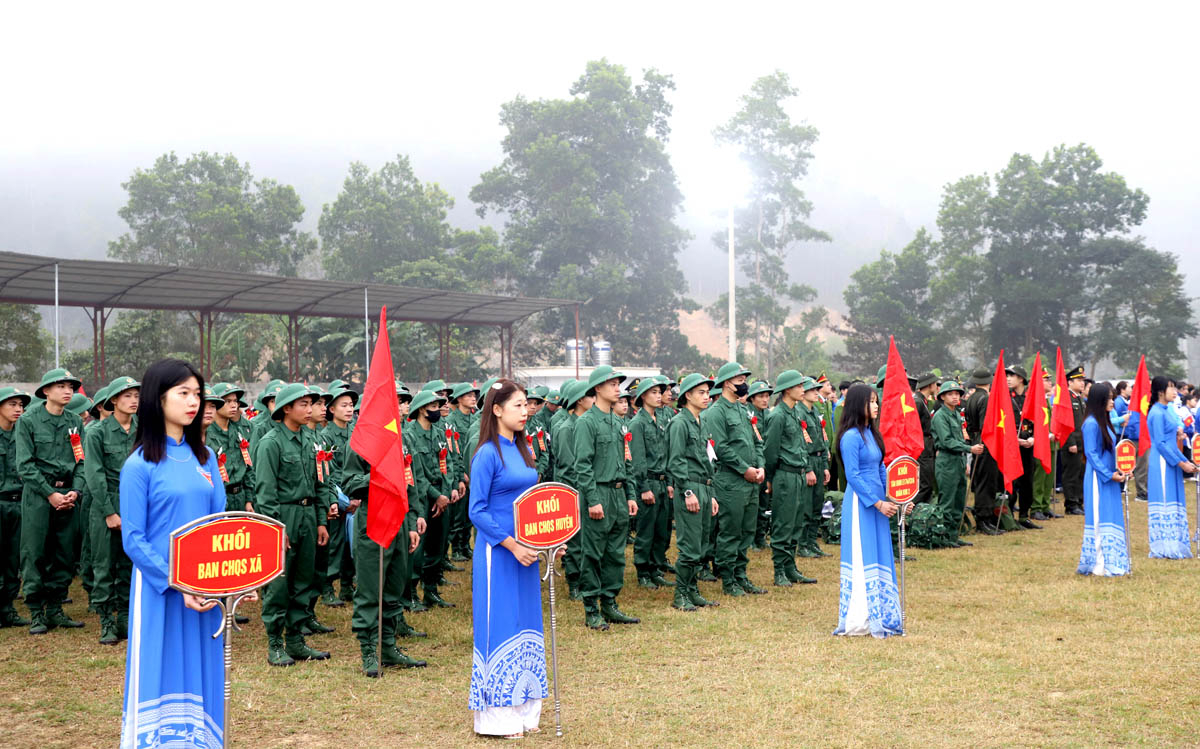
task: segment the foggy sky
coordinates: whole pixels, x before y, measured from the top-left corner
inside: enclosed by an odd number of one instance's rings
[[[898,251],[921,225],[933,228],[941,188],[965,174],[1000,171],[1014,151],[1041,156],[1058,144],[1089,143],[1112,169],[1151,195],[1148,219],[1138,230],[1154,247],[1180,254],[1183,269],[1200,258],[1191,238],[1198,183],[1193,37],[1200,15],[1194,4],[1017,3],[869,4],[833,8],[797,3],[458,3],[433,9],[401,3],[289,3],[11,6],[2,48],[6,116],[0,118],[0,250],[98,257],[125,226],[115,214],[126,198],[118,183],[168,150],[232,152],[261,176],[296,186],[307,207],[305,225],[313,231],[322,205],[335,199],[351,159],[376,167],[399,153],[410,155],[419,178],[441,183],[458,201],[451,220],[466,227],[478,223],[467,195],[481,173],[501,160],[499,106],[517,95],[563,98],[588,61],[602,57],[624,65],[636,79],[647,66],[673,75],[676,85],[669,151],[687,201],[680,222],[697,236],[682,260],[696,295],[706,302],[721,289],[703,287],[698,267],[721,261],[708,236],[721,227],[729,192],[711,136],[755,78],[781,68],[801,91],[791,113],[821,130],[806,190],[817,208],[811,223],[833,234],[833,243],[794,249],[793,277],[807,260],[823,302],[841,306],[841,288],[850,272],[885,248]]]

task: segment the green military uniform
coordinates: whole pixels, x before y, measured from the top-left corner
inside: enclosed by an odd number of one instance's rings
[[[800,402],[797,406],[802,426],[802,435],[808,455],[807,468],[815,474],[815,483],[810,487],[805,479],[802,485],[799,507],[799,530],[798,553],[801,557],[820,557],[828,555],[819,548],[818,539],[825,496],[824,471],[828,469],[829,451],[825,429],[824,418],[818,403],[810,407]],[[805,392],[821,388],[812,378],[805,378],[804,384]]]
[[[715,558],[716,565],[726,593],[735,596],[751,592],[766,592],[749,582],[747,571],[749,549],[753,541],[757,517],[758,485],[745,480],[744,474],[748,469],[761,467],[763,463],[762,448],[755,435],[749,410],[741,403],[727,399],[721,392],[707,410],[708,418],[705,424],[712,436],[718,464],[714,481],[719,508]],[[725,381],[739,375],[750,373],[735,362],[729,362],[721,367],[715,380],[715,386],[720,388]]]
[[[1050,456],[1049,463],[1051,470],[1044,470],[1039,460],[1035,461],[1033,481],[1034,487],[1034,499],[1032,509],[1032,515],[1035,520],[1047,520],[1053,517],[1052,503],[1054,498],[1053,469],[1057,464],[1057,457],[1059,448],[1057,442],[1050,439]],[[1048,399],[1043,405],[1044,409],[1041,416],[1049,430],[1050,412],[1050,404]],[[1042,376],[1042,373],[1035,373],[1035,376]]]
[[[967,489],[966,466],[971,447],[965,420],[956,409],[944,406],[935,411],[931,420],[933,447],[937,452],[934,467],[938,492],[938,506],[944,522],[958,545],[965,545],[958,537],[965,509]],[[939,389],[939,397],[951,392],[966,393],[960,384],[947,380]]]
[[[575,470],[574,436],[578,417],[571,411],[586,392],[586,383],[573,382],[564,386],[562,391],[564,407],[556,414],[557,422],[554,428],[554,439],[557,443],[553,451],[556,480],[574,488],[579,486]],[[582,533],[576,533],[567,543],[567,551],[563,561],[564,575],[567,581],[569,597],[574,600],[581,600],[580,577],[582,550]],[[580,503],[581,518],[586,517],[588,509],[583,505],[581,496]]]
[[[78,435],[83,425],[80,417],[65,409],[59,414],[52,414],[44,401],[40,406],[30,409],[18,421],[15,429],[16,469],[22,483],[21,563],[25,600],[32,614],[31,634],[43,634],[51,628],[83,626],[65,616],[62,608],[74,573],[76,560],[77,508],[55,509],[49,501],[50,495],[56,493],[84,492],[83,460],[77,460],[72,449],[71,435]],[[66,381],[77,389],[82,383],[63,368],[47,372],[34,395],[42,399],[46,386]]]
[[[284,385],[280,380],[272,380],[264,389],[257,398],[255,405],[259,412],[250,422],[250,435],[249,439],[251,456],[256,455],[258,443],[266,433],[272,429],[274,422],[271,409],[267,407],[267,401],[275,399],[283,389]]]
[[[338,505],[337,513],[332,513],[326,506],[326,530],[328,534],[332,526],[345,524],[337,498],[337,484],[332,479],[331,473],[332,467],[329,450],[324,431],[327,421],[323,425],[314,420],[307,423],[304,427],[308,432],[314,445],[314,459],[320,461],[321,480],[330,485],[330,494],[334,504]],[[330,545],[328,541],[323,545],[318,544],[315,548],[313,585],[315,592],[310,598],[309,607],[309,617],[302,626],[301,632],[306,635],[332,632],[334,629],[320,623],[316,615],[316,603],[325,590],[330,559]],[[323,401],[327,417],[331,394],[318,386],[309,386],[309,392],[314,405],[319,401]]]
[[[665,415],[642,408],[630,422],[632,468],[632,478],[639,503],[639,511],[636,517],[637,533],[634,551],[634,560],[640,585],[652,588],[673,586],[663,576],[669,567],[665,555],[670,542],[670,519],[666,475],[667,445],[667,424]],[[642,381],[635,392],[635,400],[640,400],[648,390],[665,385],[665,378],[649,377]],[[646,492],[652,493],[652,500],[643,499]]]
[[[765,480],[759,487],[759,492],[756,525],[753,545],[757,550],[765,547],[770,527],[772,507],[770,493],[770,482]],[[748,392],[747,407],[751,413],[757,441],[765,446],[766,421],[771,408],[759,409],[752,403],[756,395],[763,392],[770,394],[772,389],[769,383],[760,380],[751,384]]]
[[[932,415],[929,404],[920,389],[936,383],[937,377],[931,374],[927,374],[915,379],[912,394],[922,428],[923,442],[923,450],[917,459],[919,467],[919,488],[913,503],[924,503],[933,501],[933,494],[935,482],[935,448],[932,431]]]
[[[120,516],[119,490],[121,469],[132,450],[137,427],[137,416],[132,414],[127,430],[114,415],[96,423],[95,428],[86,431],[84,443],[84,474],[90,498],[90,515],[86,528],[91,540],[91,560],[94,573],[90,602],[101,617],[100,644],[114,645],[126,636],[132,563],[124,551],[120,527],[108,528],[107,517],[114,515]],[[140,388],[140,383],[130,377],[121,377],[108,384],[104,400],[108,401],[129,390]]]
[[[764,451],[764,466],[767,482],[771,483],[771,545],[776,585],[786,587],[795,582],[816,582],[801,574],[795,564],[795,555],[798,551],[801,527],[799,523],[801,501],[807,497],[805,478],[810,469],[810,458],[801,417],[801,406],[799,402],[792,405],[781,399],[767,417]],[[806,379],[797,370],[787,370],[779,375],[775,391],[781,392],[803,384]]]
[[[20,590],[21,508],[22,485],[17,466],[15,441],[16,421],[8,430],[0,428],[0,627],[17,626],[28,626],[31,622],[19,616],[14,605]],[[31,395],[11,387],[0,389],[0,404],[13,399],[20,400],[26,408],[31,400]]]
[[[336,607],[353,600],[355,566],[351,550],[352,541],[348,536],[347,530],[348,516],[343,512],[337,519],[329,522],[328,562],[322,588],[322,600],[326,605]],[[332,457],[327,465],[330,470],[329,480],[349,498],[350,495],[345,486],[345,468],[350,452],[349,443],[353,430],[353,422],[340,428],[331,417],[320,435]],[[359,397],[355,391],[343,388],[332,390],[331,404],[343,396],[348,396],[356,405]],[[340,597],[335,594],[334,583],[340,580]]]
[[[548,387],[541,385],[530,389],[527,395],[527,400],[540,400],[544,404],[527,422],[524,430],[528,438],[540,481],[553,481],[553,462],[550,445],[546,440],[547,426],[549,420],[553,415],[545,406],[549,391]]]
[[[90,600],[93,587],[94,573],[91,562],[90,534],[88,532],[88,522],[91,506],[90,495],[85,482],[75,505],[76,510],[73,514],[71,535],[74,540],[73,558],[75,561],[72,576],[78,574],[81,579],[81,584],[89,598],[88,611],[96,611]],[[83,427],[78,433],[82,442],[90,428],[98,422],[89,418],[95,410],[95,401],[81,393],[75,393],[66,409],[85,422]]]
[[[479,389],[467,382],[460,382],[453,388],[451,395],[451,407],[448,424],[453,431],[453,439],[456,473],[460,480],[469,484],[470,463],[473,453],[467,451],[470,430],[475,421],[475,413],[466,414],[458,407],[458,399],[472,392],[478,397]],[[449,541],[453,549],[452,561],[464,562],[470,560],[472,555],[471,544],[472,525],[469,518],[469,501],[464,497],[450,507],[450,518]]]
[[[78,569],[82,586],[88,595],[90,612],[97,612],[93,595],[95,573],[92,552],[92,534],[90,530],[91,506],[91,492],[85,490],[76,504],[78,522],[80,527],[77,535],[79,539]],[[101,424],[105,417],[101,412],[101,406],[107,401],[108,385],[97,390],[92,406],[87,412],[91,419],[83,428],[82,433],[86,458],[86,441],[89,433]]]
[[[431,606],[448,607],[454,606],[441,597],[438,589],[442,576],[446,535],[449,528],[449,504],[435,516],[436,506],[440,497],[449,498],[454,487],[451,482],[449,445],[445,441],[443,425],[434,422],[428,430],[420,425],[417,416],[424,407],[445,400],[432,389],[419,392],[413,400],[408,420],[403,429],[404,445],[413,458],[412,467],[415,483],[414,490],[409,492],[410,504],[416,499],[418,515],[426,520],[426,530],[414,555],[407,597],[415,611]],[[423,602],[416,599],[416,583],[420,580],[424,591]],[[446,468],[442,470],[443,458]]]
[[[328,658],[329,653],[310,648],[305,642],[303,630],[311,618],[310,605],[319,592],[314,568],[319,529],[327,525],[326,515],[335,500],[330,483],[317,480],[316,441],[312,431],[304,426],[294,432],[282,422],[284,406],[311,396],[309,388],[297,382],[284,387],[277,397],[271,417],[276,423],[260,439],[254,458],[256,477],[256,507],[259,512],[284,523],[290,546],[285,555],[285,573],[267,585],[263,594],[262,615],[268,638],[268,661],[271,665],[290,666],[295,660],[318,660]],[[286,629],[286,647],[283,641]]]
[[[206,445],[216,453],[219,465],[225,469],[226,511],[246,511],[246,502],[253,502],[255,494],[255,473],[242,454],[244,439],[247,458],[249,453],[249,441],[235,422],[230,421],[228,428],[222,429],[215,420],[206,430]],[[222,398],[230,394],[240,394],[240,390],[227,383],[217,383],[212,389],[214,396]]]
[[[710,452],[712,437],[705,428],[702,420],[685,407],[672,417],[668,425],[666,469],[669,484],[673,489],[674,516],[678,551],[674,600],[671,606],[689,612],[699,606],[717,605],[701,596],[696,582],[713,522],[712,503],[716,500],[714,496],[714,459]],[[682,394],[703,384],[711,385],[713,381],[698,374],[686,376],[680,386]],[[687,499],[694,496],[700,506],[693,512],[687,508]]]
[[[616,414],[595,405],[577,420],[573,437],[576,487],[581,499],[581,507],[587,508],[582,521],[580,585],[585,607],[585,623],[592,628],[608,628],[604,622],[635,623],[639,620],[621,612],[615,601],[622,588],[625,563],[624,549],[629,527],[629,502],[636,502],[634,487],[630,479],[625,453],[627,428]],[[605,365],[594,369],[587,382],[587,392],[612,379],[624,380],[626,376]],[[603,509],[603,519],[595,519],[590,516],[592,506]]]

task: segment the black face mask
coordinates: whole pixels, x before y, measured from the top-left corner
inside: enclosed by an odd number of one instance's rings
[[[739,398],[745,397],[748,393],[749,388],[746,383],[742,383],[734,386],[735,391],[735,395]]]
[[[440,410],[431,410],[426,412],[427,419],[432,423],[435,423],[439,421],[441,417],[441,413]]]

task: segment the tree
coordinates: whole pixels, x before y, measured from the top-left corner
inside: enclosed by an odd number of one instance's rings
[[[785,73],[778,71],[755,80],[749,93],[741,97],[741,109],[713,132],[717,142],[736,146],[752,177],[748,206],[734,212],[735,243],[741,253],[743,271],[754,283],[737,289],[738,315],[749,323],[747,333],[754,344],[755,358],[769,377],[775,368],[774,348],[793,305],[816,298],[811,286],[791,284],[786,266],[787,255],[798,241],[830,241],[830,236],[807,223],[813,207],[798,184],[807,174],[818,132],[812,125],[794,123],[784,105],[799,94]],[[727,250],[727,236],[723,231],[714,235],[714,244]]]
[[[926,229],[920,229],[913,240],[896,255],[883,250],[879,259],[861,267],[852,274],[851,282],[843,292],[849,310],[846,327],[838,332],[845,336],[846,353],[837,357],[838,363],[852,371],[873,376],[878,367],[887,361],[889,335],[894,336],[902,352],[909,373],[925,372],[935,368],[950,369],[956,366],[950,347],[953,333],[944,329],[931,289],[934,270],[930,258],[936,254],[935,243]]]
[[[182,315],[169,311],[124,310],[118,313],[106,333],[106,370],[109,380],[124,375],[140,378],[150,364],[164,358],[178,358],[197,363],[199,359],[198,331],[195,324]],[[92,348],[88,347],[68,352],[63,358],[63,365],[86,382],[101,385],[108,384],[98,382],[98,373],[94,371]]]
[[[0,380],[27,382],[38,381],[51,362],[51,339],[43,328],[41,316],[34,305],[0,304]]]
[[[500,119],[507,132],[502,142],[503,163],[484,173],[470,194],[481,217],[490,212],[505,214],[504,246],[523,264],[517,287],[523,294],[580,300],[584,338],[606,337],[625,363],[676,366],[684,357],[701,358],[691,347],[684,348],[677,329],[677,311],[698,308],[680,294],[686,284],[676,258],[688,236],[674,221],[683,201],[665,147],[669,134],[671,77],[650,69],[636,85],[622,66],[604,60],[589,62],[584,73],[569,90],[571,98],[532,101],[520,96],[502,106]],[[572,315],[546,312],[530,324],[524,347],[537,359],[557,356],[564,338],[575,336]]]
[[[298,262],[316,247],[312,237],[297,228],[305,210],[294,188],[266,179],[254,180],[248,164],[239,163],[234,156],[200,152],[181,162],[174,152],[159,157],[150,170],[137,169],[123,187],[129,194],[128,202],[118,212],[131,229],[109,245],[109,256],[119,260],[212,269],[216,272],[256,272],[294,275]]]

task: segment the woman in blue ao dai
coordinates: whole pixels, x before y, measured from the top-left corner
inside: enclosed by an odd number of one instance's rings
[[[1086,406],[1088,414],[1082,426],[1082,432],[1086,462],[1084,481],[1084,500],[1085,522],[1078,570],[1079,574],[1103,576],[1126,576],[1130,570],[1130,554],[1126,542],[1126,532],[1123,513],[1122,483],[1128,476],[1116,469],[1115,436],[1111,425],[1110,413],[1114,408],[1112,387],[1106,383],[1095,383],[1089,392]]]

